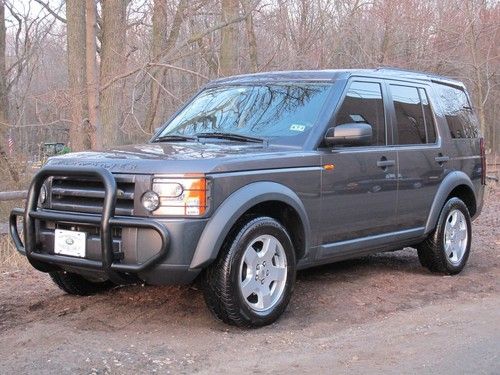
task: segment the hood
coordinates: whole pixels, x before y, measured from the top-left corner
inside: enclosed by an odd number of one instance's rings
[[[241,170],[250,170],[308,166],[317,164],[316,158],[300,149],[285,146],[226,142],[209,143],[183,142],[171,143],[152,143],[123,146],[104,151],[91,151],[71,153],[50,158],[47,164],[54,166],[70,166],[101,167],[115,173],[151,174],[156,173],[214,173],[229,172]]]

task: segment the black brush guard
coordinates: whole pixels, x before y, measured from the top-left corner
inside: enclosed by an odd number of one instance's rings
[[[36,268],[45,272],[53,270],[49,265],[64,265],[104,271],[112,279],[116,279],[119,273],[135,273],[143,271],[157,263],[166,255],[169,243],[169,237],[167,229],[161,224],[151,219],[134,217],[114,216],[117,196],[117,185],[113,176],[108,170],[101,168],[69,167],[46,166],[35,175],[29,189],[25,210],[18,208],[11,210],[9,221],[10,234],[18,251],[27,257],[31,264]],[[46,179],[53,176],[62,177],[91,177],[100,179],[104,183],[105,193],[102,212],[102,216],[96,215],[65,212],[37,208],[38,201],[42,185]],[[36,247],[36,220],[67,223],[72,224],[89,224],[100,228],[100,237],[102,256],[101,261],[54,254],[40,253]],[[112,227],[125,227],[146,228],[155,230],[161,237],[161,250],[142,264],[123,264],[114,261]],[[24,245],[19,234],[17,223],[17,217],[24,217]]]

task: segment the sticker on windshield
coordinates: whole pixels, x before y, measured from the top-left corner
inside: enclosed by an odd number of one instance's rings
[[[305,125],[297,124],[292,124],[289,129],[291,131],[296,131],[301,132],[305,131],[306,127]]]

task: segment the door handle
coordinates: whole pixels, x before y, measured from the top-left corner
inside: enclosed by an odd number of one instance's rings
[[[450,157],[448,156],[443,156],[441,153],[439,156],[435,157],[435,161],[439,164],[441,165],[449,161],[450,159]]]
[[[385,169],[390,166],[394,166],[395,164],[395,160],[387,160],[384,156],[381,160],[377,161],[377,166],[383,169]]]

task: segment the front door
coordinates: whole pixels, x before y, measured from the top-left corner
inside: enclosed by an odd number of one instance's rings
[[[386,122],[386,113],[383,97],[385,89],[381,81],[361,78],[349,82],[342,104],[335,117],[334,126],[347,123],[361,122],[370,124],[373,132],[372,145],[357,147],[338,147],[323,149],[322,162],[324,168],[322,174],[322,204],[321,212],[322,242],[324,247],[334,243],[360,239],[371,236],[392,232],[397,226],[396,214],[397,200],[397,154],[394,147],[388,147],[388,138]],[[336,247],[332,246],[330,255],[329,250],[323,250],[323,257],[335,256]]]

